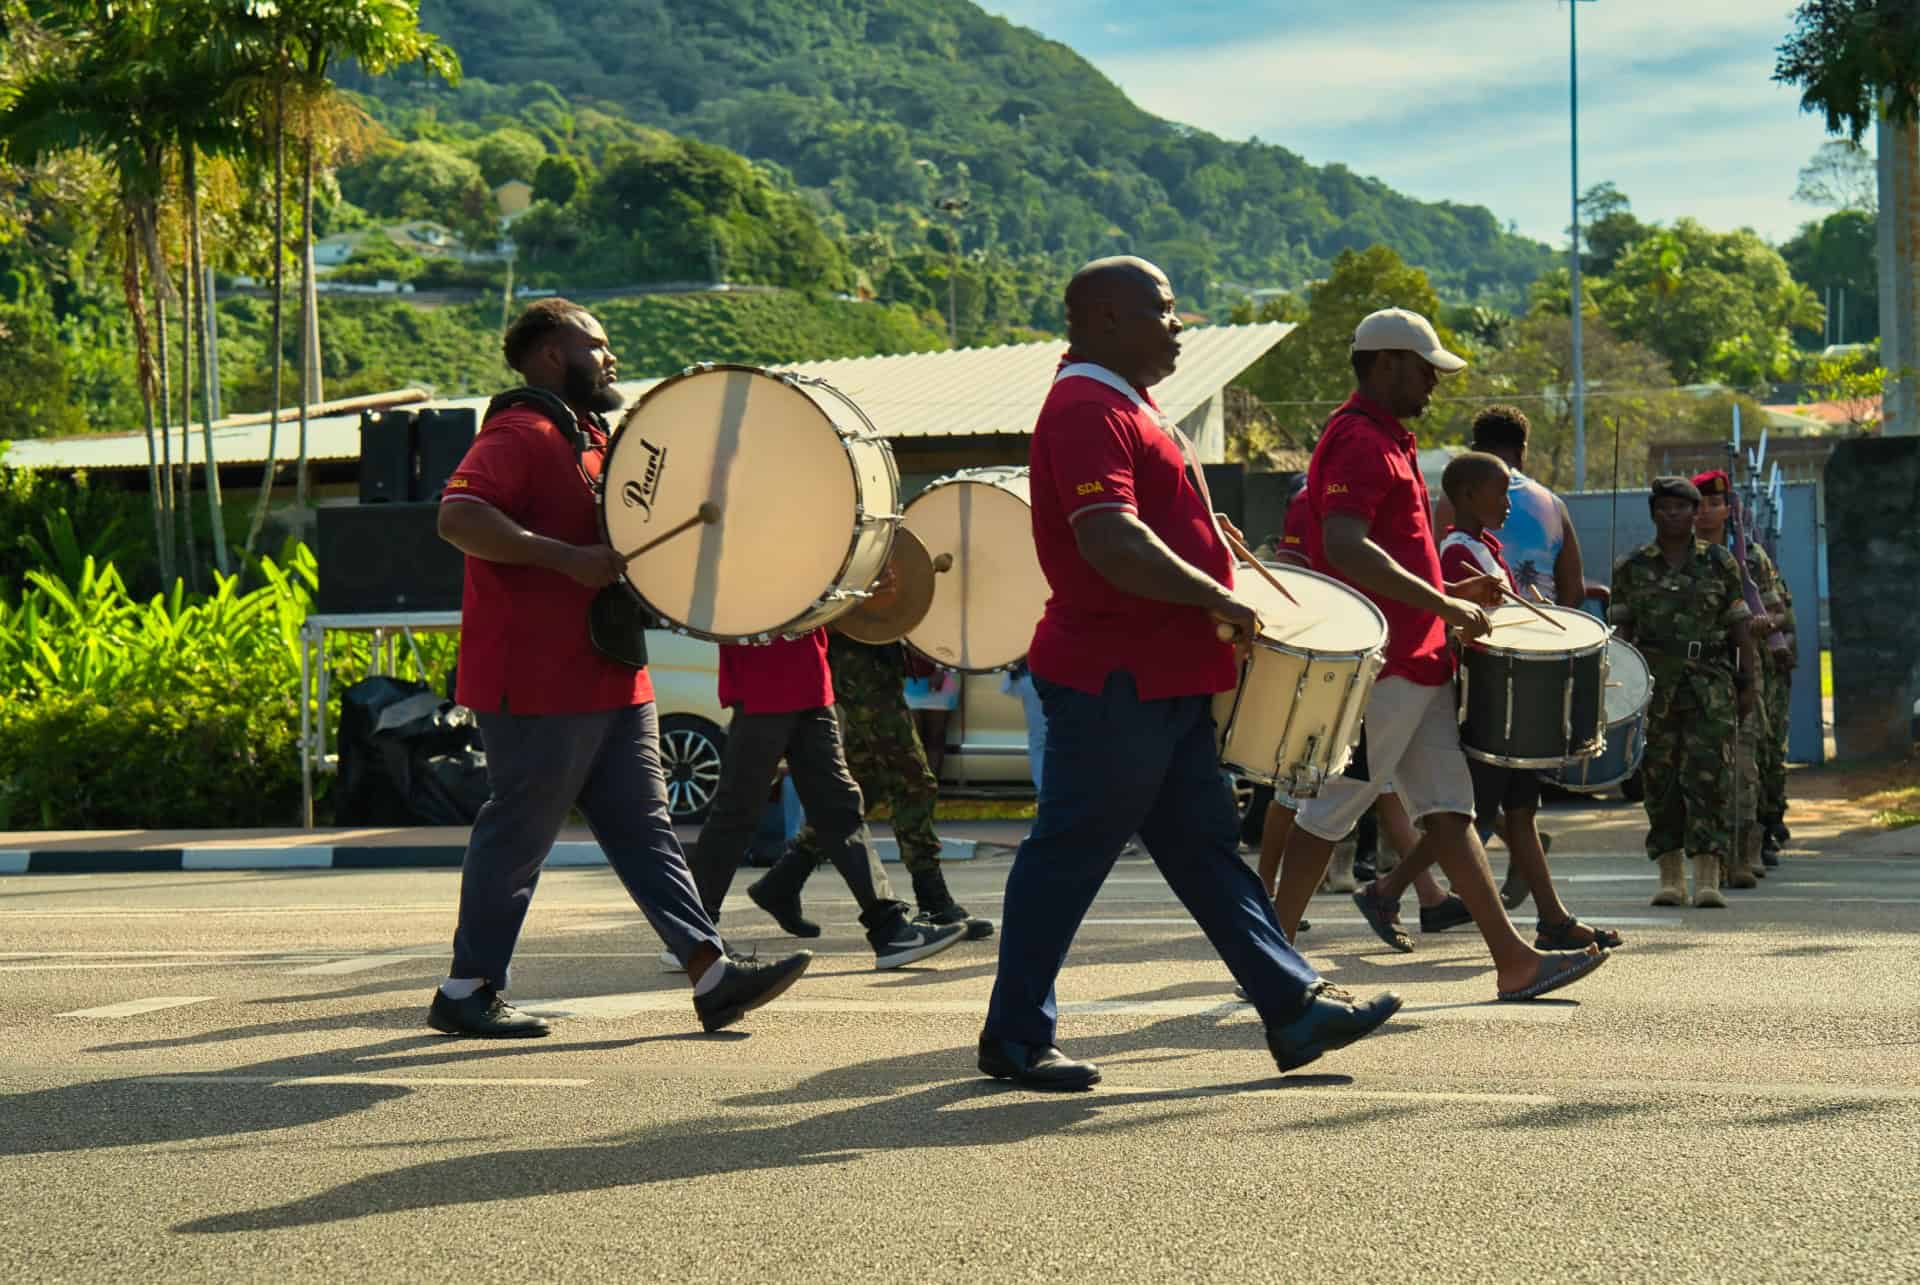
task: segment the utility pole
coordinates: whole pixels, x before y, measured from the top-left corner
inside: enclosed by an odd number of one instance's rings
[[[1570,162],[1572,218],[1570,256],[1571,302],[1571,347],[1575,490],[1585,490],[1585,393],[1583,355],[1583,310],[1581,264],[1581,227],[1578,155],[1577,12],[1579,3],[1592,3],[1596,0],[1567,0],[1569,13],[1570,127]]]
[[[936,202],[936,207],[950,215],[951,221],[949,240],[949,313],[950,345],[957,349],[957,250],[959,239],[960,216],[971,204],[965,197],[947,196]]]

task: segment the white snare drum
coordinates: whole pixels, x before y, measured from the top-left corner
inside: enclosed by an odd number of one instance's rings
[[[1316,796],[1325,780],[1343,771],[1359,738],[1362,716],[1383,663],[1388,624],[1379,610],[1363,595],[1324,575],[1293,565],[1265,564],[1300,604],[1289,603],[1250,567],[1236,569],[1234,592],[1261,612],[1262,628],[1242,666],[1238,688],[1216,695],[1214,705],[1223,763],[1296,799]]]
[[[898,520],[898,475],[890,449],[855,403],[823,381],[742,366],[697,366],[654,387],[630,410],[609,443],[602,483],[601,520],[606,540],[618,551],[629,552],[693,517],[708,500],[720,507],[719,520],[676,536],[630,562],[626,580],[652,610],[686,633],[719,642],[765,642],[779,635],[805,633],[855,606],[884,569]]]
[[[949,571],[936,575],[933,602],[925,618],[904,639],[914,650],[933,662],[963,672],[986,672],[1009,667],[1026,656],[1050,592],[1033,541],[1028,470],[1022,466],[970,469],[937,480],[906,506],[904,525],[925,544],[933,559],[949,553],[953,560]]]

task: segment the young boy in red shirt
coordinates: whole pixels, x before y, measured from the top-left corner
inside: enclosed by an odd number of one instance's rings
[[[1595,942],[1612,949],[1622,942],[1618,932],[1590,927],[1577,919],[1557,897],[1536,823],[1541,781],[1533,769],[1504,767],[1467,755],[1475,793],[1476,826],[1483,842],[1494,830],[1494,818],[1504,809],[1510,857],[1530,888],[1540,913],[1535,944],[1538,949],[1577,949]],[[1518,594],[1519,587],[1503,555],[1500,541],[1491,533],[1509,517],[1510,472],[1506,463],[1490,453],[1466,452],[1449,462],[1442,476],[1442,488],[1454,510],[1455,520],[1439,545],[1442,578],[1452,583],[1478,573],[1496,575]]]

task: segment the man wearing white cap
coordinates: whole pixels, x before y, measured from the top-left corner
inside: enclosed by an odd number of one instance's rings
[[[1364,717],[1362,742],[1346,775],[1327,782],[1300,810],[1286,848],[1275,896],[1276,915],[1290,934],[1324,874],[1333,849],[1390,780],[1424,836],[1408,859],[1417,867],[1435,859],[1473,915],[1493,956],[1500,999],[1529,999],[1568,984],[1605,962],[1603,949],[1544,954],[1527,945],[1508,919],[1473,827],[1473,784],[1459,741],[1450,627],[1472,639],[1490,626],[1482,607],[1499,601],[1498,584],[1484,574],[1449,586],[1443,581],[1414,434],[1404,425],[1424,412],[1442,374],[1460,371],[1467,362],[1444,348],[1428,319],[1403,309],[1386,309],[1365,317],[1356,329],[1350,357],[1358,389],[1331,418],[1316,447],[1308,473],[1307,548],[1312,566],[1362,592],[1383,612],[1389,629],[1385,663]],[[1396,904],[1366,888],[1354,897],[1372,928],[1391,945],[1399,934]]]

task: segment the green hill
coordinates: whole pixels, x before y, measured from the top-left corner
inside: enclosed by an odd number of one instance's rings
[[[1209,280],[1297,285],[1320,276],[1339,252],[1383,241],[1428,273],[1447,297],[1517,305],[1551,256],[1544,245],[1508,234],[1485,207],[1415,201],[1339,165],[1315,167],[1281,146],[1226,140],[1147,114],[1070,49],[957,0],[611,0],[583,12],[568,0],[422,0],[422,23],[458,50],[470,79],[453,91],[402,78],[354,85],[381,96],[390,121],[450,120],[499,124],[540,120],[550,149],[571,151],[576,129],[620,117],[712,142],[784,168],[831,221],[850,233],[877,231],[919,245],[940,197],[965,196],[961,248],[1070,261],[1129,250],[1157,258],[1195,302],[1206,304]]]

